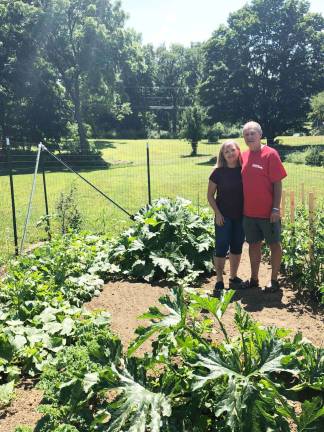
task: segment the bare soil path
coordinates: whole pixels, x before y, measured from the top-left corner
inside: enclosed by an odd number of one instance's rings
[[[261,288],[267,283],[270,271],[267,265],[263,263],[260,269],[260,289],[241,290],[236,293],[235,300],[239,302],[243,308],[252,314],[253,318],[264,325],[274,325],[291,329],[293,334],[300,330],[307,339],[318,346],[324,346],[324,314],[318,310],[296,302],[295,293],[288,287],[283,287],[279,293],[266,294]],[[119,282],[110,282],[105,285],[103,290],[99,297],[93,299],[86,307],[90,310],[100,308],[109,311],[111,315],[111,325],[113,332],[117,333],[126,347],[134,337],[134,331],[138,325],[145,325],[145,321],[136,318],[146,311],[149,306],[159,305],[158,298],[169,292],[167,288],[141,283]],[[40,416],[37,412],[37,407],[41,399],[41,392],[34,389],[27,389],[22,386],[17,391],[15,400],[8,410],[0,414],[0,432],[13,432],[16,425],[34,425]],[[243,253],[239,276],[243,279],[249,279],[250,269],[247,249],[245,248]],[[232,318],[234,314],[234,304],[231,304],[224,317],[223,321],[230,335],[235,334],[235,329],[232,323]],[[215,283],[215,276],[202,285],[199,291],[211,292]],[[148,344],[142,346],[138,353],[139,355],[150,348]],[[225,286],[228,282],[228,277],[225,275]],[[216,327],[215,332],[216,338],[219,332]]]

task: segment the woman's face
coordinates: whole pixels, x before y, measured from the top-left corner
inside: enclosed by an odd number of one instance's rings
[[[227,143],[223,149],[223,155],[228,165],[236,165],[238,160],[239,155],[239,151],[235,145],[231,143]]]

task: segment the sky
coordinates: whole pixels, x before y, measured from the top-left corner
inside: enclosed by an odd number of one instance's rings
[[[199,42],[207,40],[220,24],[225,24],[229,13],[233,12],[245,5],[247,0],[121,0],[123,10],[129,14],[129,18],[126,26],[134,28],[137,32],[142,34],[142,39],[144,43],[151,43],[156,47],[164,43],[167,47],[172,43],[178,43],[187,46],[192,42]],[[310,10],[313,12],[321,12],[324,16],[324,0],[310,0]]]

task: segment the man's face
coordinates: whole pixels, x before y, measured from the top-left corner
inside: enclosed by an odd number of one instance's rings
[[[243,130],[243,136],[246,143],[250,150],[255,151],[253,150],[258,150],[261,146],[261,138],[260,134],[258,130],[252,126],[249,126]]]

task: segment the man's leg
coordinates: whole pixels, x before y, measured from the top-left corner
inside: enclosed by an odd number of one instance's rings
[[[281,260],[282,254],[281,244],[279,243],[273,243],[269,245],[271,253],[271,269],[272,267],[271,276],[271,280],[277,281],[279,271],[280,271]]]
[[[255,280],[256,282],[258,279],[259,270],[261,259],[261,240],[260,242],[252,243],[249,244],[249,253],[251,269],[251,279]]]

